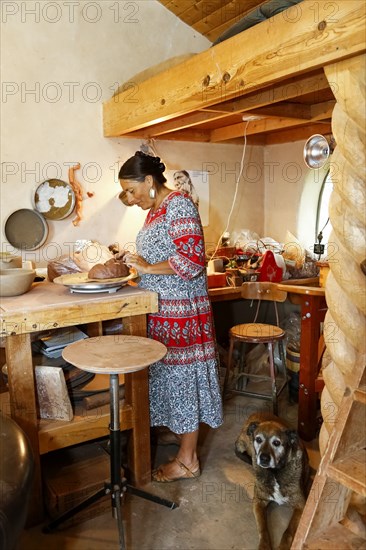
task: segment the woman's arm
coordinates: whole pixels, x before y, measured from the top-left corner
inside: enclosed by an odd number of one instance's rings
[[[135,268],[140,274],[146,274],[165,275],[174,274],[175,272],[170,266],[168,261],[164,261],[154,264],[150,264],[144,260],[141,256],[134,254],[126,254],[125,259],[126,264],[131,267]]]

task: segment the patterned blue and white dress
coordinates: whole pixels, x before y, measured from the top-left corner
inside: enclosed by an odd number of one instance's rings
[[[139,286],[158,293],[159,301],[159,311],[148,318],[148,336],[167,345],[168,351],[162,361],[152,364],[149,371],[150,418],[152,426],[165,426],[179,434],[196,431],[202,421],[215,429],[223,422],[221,397],[219,384],[217,355],[214,338],[211,305],[208,299],[203,231],[197,209],[189,197],[179,192],[173,192],[166,197],[156,212],[149,211],[144,224],[137,237],[137,253],[149,263],[153,264],[168,260],[175,273],[170,275],[142,274]]]

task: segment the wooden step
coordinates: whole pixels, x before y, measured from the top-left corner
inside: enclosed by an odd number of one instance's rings
[[[366,497],[366,449],[362,449],[342,459],[338,459],[328,467],[328,476],[333,480],[338,482],[361,495]]]
[[[344,526],[338,523],[331,527],[329,527],[322,533],[316,537],[308,540],[302,547],[303,550],[352,550],[365,548],[365,539],[351,532]]]

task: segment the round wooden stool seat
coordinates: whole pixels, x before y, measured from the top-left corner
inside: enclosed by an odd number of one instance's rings
[[[279,327],[274,325],[258,323],[248,323],[234,326],[230,330],[230,336],[236,339],[246,341],[252,343],[269,342],[283,339],[286,333]]]
[[[65,360],[80,369],[88,372],[108,374],[126,374],[143,369],[164,357],[167,351],[166,347],[161,343],[152,339],[145,337],[125,335],[109,335],[89,338],[75,342],[67,346],[63,351],[62,355]]]

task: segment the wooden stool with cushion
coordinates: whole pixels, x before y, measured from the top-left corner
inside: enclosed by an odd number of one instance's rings
[[[225,376],[223,393],[225,395],[228,390],[228,384],[233,364],[233,355],[234,345],[237,341],[243,344],[263,344],[267,346],[268,352],[268,363],[269,373],[265,375],[251,373],[242,369],[245,364],[245,348],[240,358],[240,371],[237,381],[244,381],[244,388],[239,389],[237,388],[230,389],[230,392],[263,399],[271,400],[274,414],[278,415],[278,397],[287,384],[287,378],[285,358],[283,346],[283,340],[285,336],[285,332],[278,326],[279,322],[277,306],[277,302],[285,302],[287,295],[286,291],[278,291],[276,283],[264,282],[249,282],[243,284],[241,288],[241,295],[244,300],[257,300],[257,308],[255,318],[252,323],[246,323],[237,325],[231,328],[229,332],[230,342],[227,367]],[[256,322],[262,302],[266,301],[274,302],[277,325]],[[247,388],[247,383],[250,379],[258,381],[269,381],[271,386],[271,393],[261,393],[257,391],[252,391]],[[274,347],[278,343],[281,364],[278,368],[280,376],[279,386],[276,374],[276,368],[274,360]]]
[[[100,374],[110,374],[110,422],[109,426],[110,436],[110,464],[111,482],[106,484],[104,488],[58,518],[53,521],[45,528],[44,532],[50,532],[62,523],[106,494],[111,494],[112,513],[118,524],[120,549],[125,550],[124,534],[121,513],[121,499],[125,491],[129,492],[169,507],[172,509],[178,507],[175,503],[155,496],[128,485],[122,476],[121,469],[120,413],[119,404],[119,374],[126,374],[143,369],[164,357],[167,351],[166,347],[161,343],[146,337],[123,335],[109,335],[85,339],[72,343],[63,350],[63,358],[73,365],[85,371]]]

